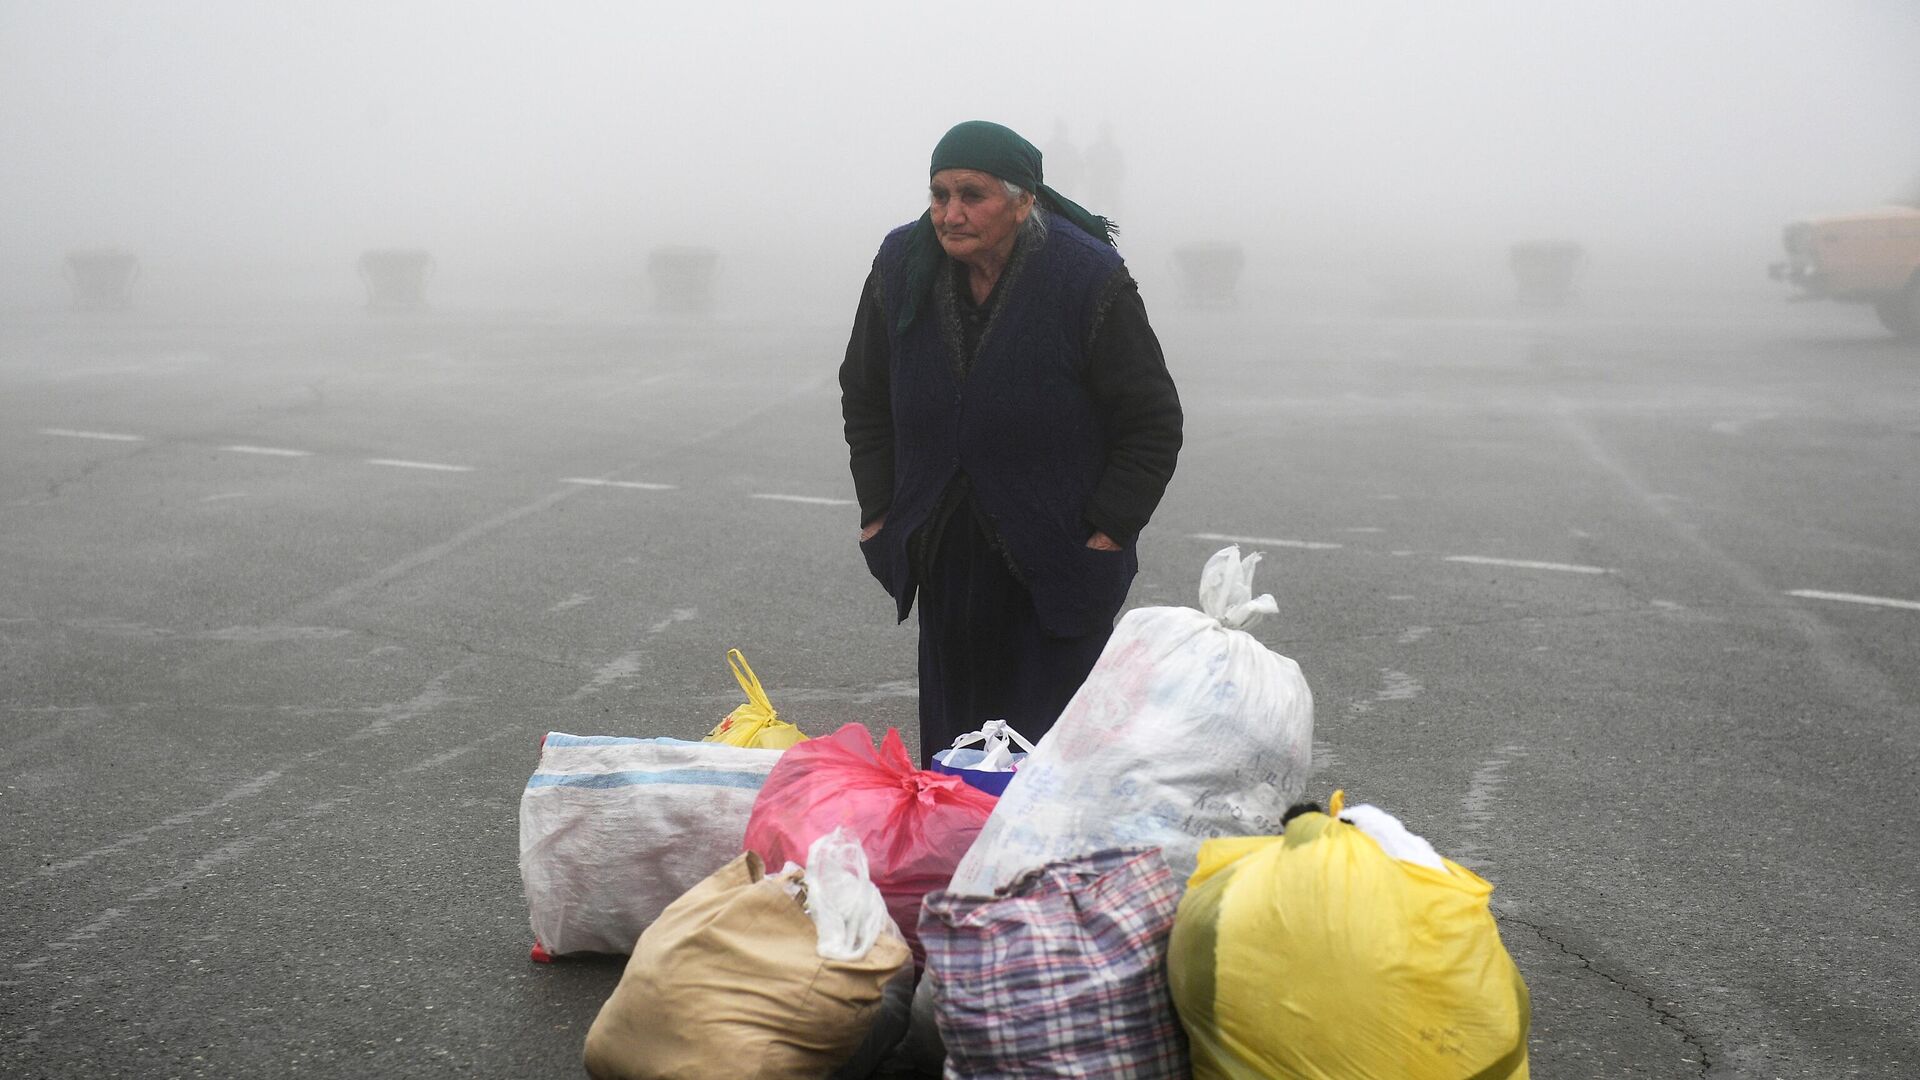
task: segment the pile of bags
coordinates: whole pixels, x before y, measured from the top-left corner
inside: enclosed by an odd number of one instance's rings
[[[780,721],[742,658],[729,656],[749,701],[703,742],[549,736],[522,803],[522,862],[539,957],[577,951],[632,952],[625,975],[588,1036],[587,1066],[594,1077],[808,1076],[850,1080],[871,1075],[1203,1077],[1525,1076],[1526,993],[1485,908],[1490,887],[1369,807],[1288,816],[1311,766],[1312,696],[1297,666],[1245,632],[1278,605],[1251,592],[1257,558],[1228,547],[1206,563],[1198,609],[1140,608],[1122,617],[1097,665],[1050,732],[1035,745],[995,721],[917,770],[896,730],[876,742],[858,723],[812,740]]]
[[[889,728],[877,749],[865,727],[849,723],[832,735],[789,749],[768,777],[746,821],[745,847],[775,865],[805,852],[817,838],[839,827],[860,835],[875,883],[900,933],[921,961],[918,925],[922,899],[951,880],[960,853],[968,851],[993,811],[996,799],[958,777],[917,769],[897,731]]]

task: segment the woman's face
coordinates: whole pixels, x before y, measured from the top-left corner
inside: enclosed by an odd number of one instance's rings
[[[988,173],[963,169],[946,169],[933,174],[929,186],[931,219],[941,244],[949,256],[963,262],[971,262],[984,253],[997,253],[1003,258],[1011,251],[1014,234],[1031,211],[1032,198],[1029,194],[1017,200],[1009,196],[1002,181]]]

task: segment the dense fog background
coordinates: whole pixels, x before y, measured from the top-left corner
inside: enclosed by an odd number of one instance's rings
[[[1497,295],[1509,242],[1563,236],[1587,245],[1595,287],[1765,291],[1782,224],[1799,215],[1882,203],[1920,172],[1920,5],[1904,2],[1289,3],[860,4],[406,3],[9,3],[0,6],[0,308],[61,307],[66,251],[111,244],[138,252],[145,270],[136,295],[144,310],[359,303],[353,260],[368,247],[421,246],[436,256],[435,305],[611,313],[645,310],[647,251],[671,243],[720,251],[722,313],[847,319],[871,252],[886,229],[919,213],[930,146],[953,121],[996,118],[1054,152],[1062,134],[1082,151],[1106,128],[1124,156],[1124,183],[1105,206],[1065,182],[1062,190],[1122,222],[1122,248],[1151,292],[1175,243],[1235,239],[1248,247],[1249,302],[1283,308],[1317,292],[1357,297],[1424,282],[1445,295]]]

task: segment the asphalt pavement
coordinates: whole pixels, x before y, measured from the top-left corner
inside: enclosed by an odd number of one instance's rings
[[[816,733],[850,722],[914,731],[914,641],[860,561],[834,378],[846,327],[445,312],[389,319],[342,311],[266,317],[25,313],[0,326],[0,1074],[10,1077],[575,1076],[584,1032],[621,971],[614,960],[534,965],[517,868],[517,801],[544,731],[698,737],[741,700],[724,655],[742,648],[785,717]],[[1534,1077],[1920,1076],[1920,775],[1920,350],[1888,341],[1861,312],[1747,298],[1390,318],[1354,311],[1183,310],[1148,296],[1189,417],[1180,470],[1142,546],[1133,605],[1193,604],[1201,563],[1228,541],[1266,554],[1255,583],[1280,601],[1256,636],[1299,662],[1316,695],[1316,795],[1377,803],[1494,882],[1496,916],[1532,991]]]

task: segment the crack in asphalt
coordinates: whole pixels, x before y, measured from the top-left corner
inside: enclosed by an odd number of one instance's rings
[[[1494,916],[1498,922],[1516,924],[1529,930],[1564,954],[1578,961],[1582,967],[1631,996],[1644,1002],[1648,1011],[1656,1017],[1659,1025],[1675,1032],[1698,1056],[1698,1075],[1704,1079],[1709,1075],[1715,1062],[1712,1051],[1691,1029],[1683,1017],[1660,1005],[1656,997],[1645,993],[1595,965],[1592,959],[1557,939],[1539,925],[1509,913],[1495,911]]]
[[[431,641],[436,640],[459,647],[467,654],[487,659],[506,659],[517,660],[564,671],[577,672],[585,670],[587,665],[509,649],[484,648],[463,640],[455,639],[428,639],[421,639]]]
[[[480,646],[458,637],[427,635],[402,636],[394,632],[354,626],[351,631],[390,645],[405,647],[424,644],[454,647],[471,656],[495,660],[515,660],[566,671],[577,672],[587,670],[589,665],[507,648]]]
[[[153,451],[156,445],[150,442],[142,445],[128,453],[103,457],[90,462],[71,475],[47,481],[43,500],[59,499],[65,488],[88,479],[97,472],[111,465],[120,464],[135,460]],[[20,499],[15,505],[29,501]]]
[[[65,487],[83,481],[107,464],[107,458],[88,464],[70,476],[54,479],[48,482],[45,489],[45,496],[50,499],[58,498]]]

